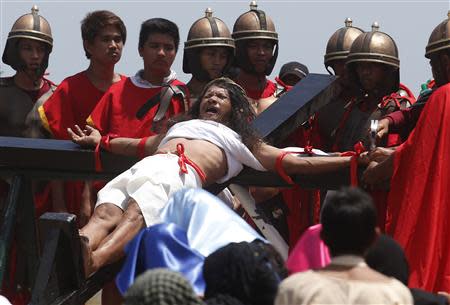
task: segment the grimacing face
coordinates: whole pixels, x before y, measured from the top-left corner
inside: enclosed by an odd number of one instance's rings
[[[208,88],[203,97],[201,101],[199,115],[200,119],[210,120],[221,123],[227,123],[231,116],[232,106],[230,96],[227,89],[222,88],[215,85]]]
[[[211,79],[215,79],[220,77],[223,75],[223,71],[229,59],[229,53],[226,47],[205,47],[201,49],[199,56],[200,58],[200,62],[202,69],[206,71]]]

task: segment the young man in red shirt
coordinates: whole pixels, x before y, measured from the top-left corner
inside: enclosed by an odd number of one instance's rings
[[[39,117],[44,130],[45,135],[57,139],[69,139],[67,128],[77,125],[84,127],[87,118],[109,87],[118,82],[125,77],[115,72],[115,66],[121,57],[123,47],[126,40],[126,28],[121,18],[109,11],[102,10],[89,13],[83,20],[81,24],[81,31],[85,53],[90,65],[87,69],[65,79],[57,88],[53,95],[38,108]],[[90,183],[79,181],[64,182],[60,181],[52,181],[51,190],[43,193],[38,205],[38,215],[51,207],[47,206],[52,203],[52,210],[60,212],[67,211],[76,214],[80,225],[86,224],[91,214],[92,206],[90,191]]]
[[[171,21],[160,18],[153,18],[144,22],[141,27],[139,39],[139,54],[143,58],[144,68],[131,77],[126,78],[123,82],[111,87],[105,94],[87,119],[88,124],[96,128],[104,135],[139,138],[156,134],[158,126],[154,124],[163,122],[170,117],[186,111],[189,106],[185,97],[186,88],[184,84],[177,80],[177,75],[171,68],[177,52],[179,43],[179,36],[178,27]]]
[[[89,13],[83,20],[81,26],[81,31],[86,58],[90,61],[87,69],[65,79],[59,86],[51,98],[44,104],[39,107],[39,113],[44,127],[55,139],[69,139],[67,128],[75,125],[84,126],[87,118],[107,90],[115,83],[119,82],[124,77],[115,72],[115,66],[121,58],[122,50],[126,40],[126,29],[122,20],[112,12],[103,10]]]

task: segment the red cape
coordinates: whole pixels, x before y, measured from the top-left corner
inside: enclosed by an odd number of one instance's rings
[[[137,118],[136,114],[141,107],[151,98],[160,92],[163,87],[150,88],[136,87],[129,77],[127,79],[111,87],[102,98],[87,119],[87,123],[99,130],[102,135],[113,134],[124,137],[140,138],[156,134],[151,129],[154,117],[158,109],[158,105],[154,106],[146,113],[142,119]],[[185,111],[184,101],[180,98],[174,96],[166,114],[166,118],[172,117]],[[178,86],[186,86],[182,82],[175,80],[170,84]]]
[[[72,128],[76,124],[83,128],[86,123],[86,119],[105,93],[94,86],[83,71],[67,78],[60,84],[52,95],[39,109],[39,113],[44,127],[57,139],[70,139],[67,130],[68,126]],[[125,78],[121,76],[122,80]]]
[[[241,84],[245,90],[248,97],[253,98],[251,99],[257,100],[270,97],[271,96],[273,96],[276,91],[277,87],[275,83],[267,79],[266,81],[266,85],[263,91],[257,90],[251,90],[245,87],[245,85]]]
[[[432,291],[450,291],[450,224],[448,220],[450,213],[450,83],[436,90],[431,96],[424,109],[414,130],[409,137],[407,141],[396,150],[394,161],[394,169],[388,201],[386,227],[386,232],[391,234],[404,248],[411,268],[410,287],[418,287]]]
[[[307,228],[314,224],[318,223],[319,219],[320,203],[320,190],[309,190],[303,189],[298,185],[291,188],[281,189],[281,193],[283,197],[284,202],[288,209],[287,222],[289,230],[289,246],[292,250],[300,237]],[[311,130],[308,130],[301,126],[290,135],[284,146],[290,146],[305,147],[312,144],[314,148],[319,148],[318,143],[320,142],[320,138],[314,127],[315,121],[313,119]]]

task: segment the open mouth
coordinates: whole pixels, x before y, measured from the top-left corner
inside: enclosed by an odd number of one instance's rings
[[[211,114],[218,114],[219,112],[217,108],[212,106],[211,106],[207,108],[206,108],[205,112]]]

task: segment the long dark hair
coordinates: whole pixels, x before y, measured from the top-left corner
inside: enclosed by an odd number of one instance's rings
[[[233,130],[241,136],[242,141],[250,150],[254,149],[256,145],[260,144],[261,139],[254,128],[252,128],[250,122],[255,118],[255,114],[248,100],[244,89],[229,78],[219,78],[214,80],[213,80],[206,85],[198,99],[192,106],[187,115],[179,117],[178,119],[175,118],[172,125],[179,122],[191,119],[198,119],[200,115],[200,105],[204,96],[210,87],[216,86],[227,90],[230,98],[232,108],[231,111],[230,119],[227,123],[221,122]]]

